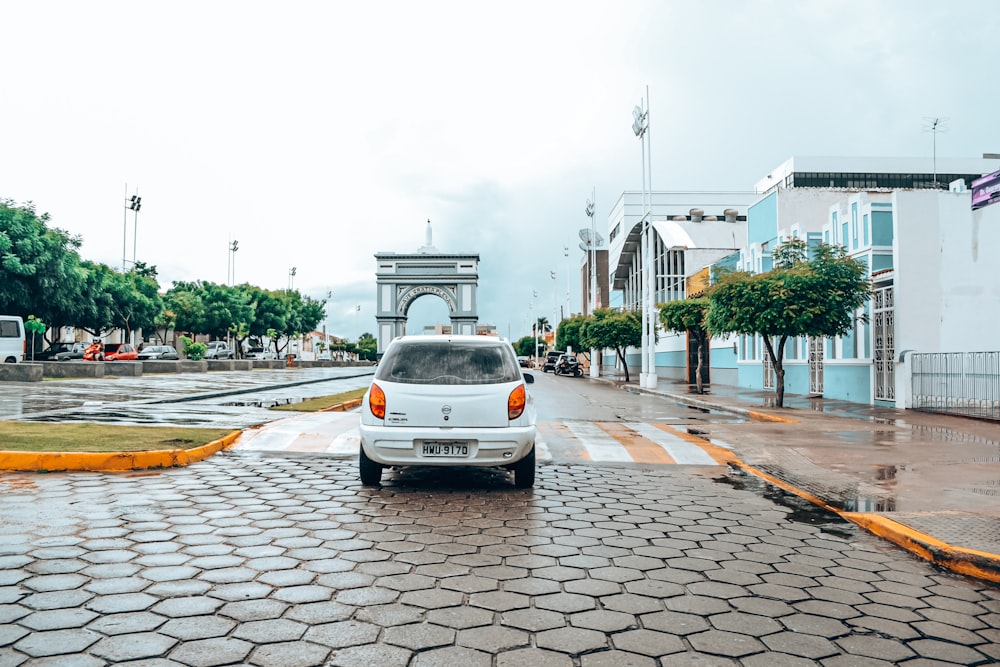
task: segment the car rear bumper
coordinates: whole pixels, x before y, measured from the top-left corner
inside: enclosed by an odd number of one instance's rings
[[[536,426],[511,427],[492,429],[470,429],[458,428],[444,432],[438,429],[427,429],[375,426],[362,424],[360,428],[361,442],[367,457],[383,465],[476,466],[499,466],[514,463],[528,455],[534,445],[536,434]],[[426,442],[439,443],[460,443],[468,445],[468,455],[454,456],[428,456],[424,454],[422,445]]]

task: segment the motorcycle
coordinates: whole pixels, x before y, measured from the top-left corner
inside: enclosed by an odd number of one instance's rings
[[[554,369],[554,375],[569,375],[575,377],[582,377],[582,370],[580,367],[579,363],[575,357],[567,357],[563,356],[557,363]]]

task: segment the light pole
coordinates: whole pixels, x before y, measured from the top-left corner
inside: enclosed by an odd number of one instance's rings
[[[650,227],[651,201],[651,148],[646,149],[650,141],[649,124],[649,94],[647,85],[645,99],[633,111],[633,131],[642,143],[642,167],[643,175],[642,192],[643,214],[641,222],[641,272],[642,344],[641,348],[642,370],[640,377],[640,386],[647,388],[655,388],[657,383],[655,352],[655,324],[653,311],[652,258],[652,243]],[[647,191],[647,178],[650,185]]]
[[[534,316],[534,301],[538,296],[537,290],[532,290],[532,298],[529,302],[529,312],[531,313],[532,321],[532,327],[534,331],[535,343],[535,364],[538,365],[539,353],[539,318]]]
[[[571,303],[570,299],[571,289],[571,270],[569,256],[569,247],[564,245],[564,255],[566,263],[566,278],[567,286],[565,298],[565,311],[562,318],[569,318],[571,315]]]
[[[553,348],[556,348],[556,337],[559,319],[558,318],[558,290],[556,278],[557,278],[557,274],[555,270],[550,270],[550,276],[553,282],[553,316],[551,328],[553,332]]]
[[[294,282],[294,278],[297,272],[297,268],[293,266],[289,270],[289,292],[293,289]]]
[[[232,240],[228,246],[228,253],[227,253],[229,260],[227,268],[227,279],[231,287],[235,282],[235,254],[238,249],[238,240]]]
[[[592,316],[596,306],[596,256],[597,238],[595,215],[596,187],[592,192],[592,198],[588,200],[585,211],[591,223],[591,233],[588,241],[589,267],[589,283],[588,316]],[[593,348],[590,351],[590,376],[596,378],[600,376],[600,351]]]
[[[127,214],[129,210],[134,211],[133,258],[132,262],[134,267],[136,256],[136,246],[137,214],[141,207],[141,198],[137,194],[129,198],[127,192],[127,182],[125,188],[126,204],[123,209],[123,249],[122,272],[126,272],[127,264],[126,248],[127,246]]]

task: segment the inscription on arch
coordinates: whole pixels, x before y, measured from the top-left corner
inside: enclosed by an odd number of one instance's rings
[[[455,303],[454,296],[447,291],[439,287],[430,285],[420,285],[412,288],[400,297],[398,303],[397,312],[401,314],[406,312],[411,302],[420,296],[431,294],[439,297],[445,301],[451,311],[455,311]]]

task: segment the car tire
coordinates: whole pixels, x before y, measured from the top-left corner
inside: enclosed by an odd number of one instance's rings
[[[536,462],[535,447],[533,445],[528,455],[513,465],[514,479],[515,486],[518,488],[530,488],[534,485],[536,469]]]
[[[366,486],[379,486],[381,481],[382,471],[383,466],[369,458],[361,445],[359,457],[359,471],[362,484]]]

